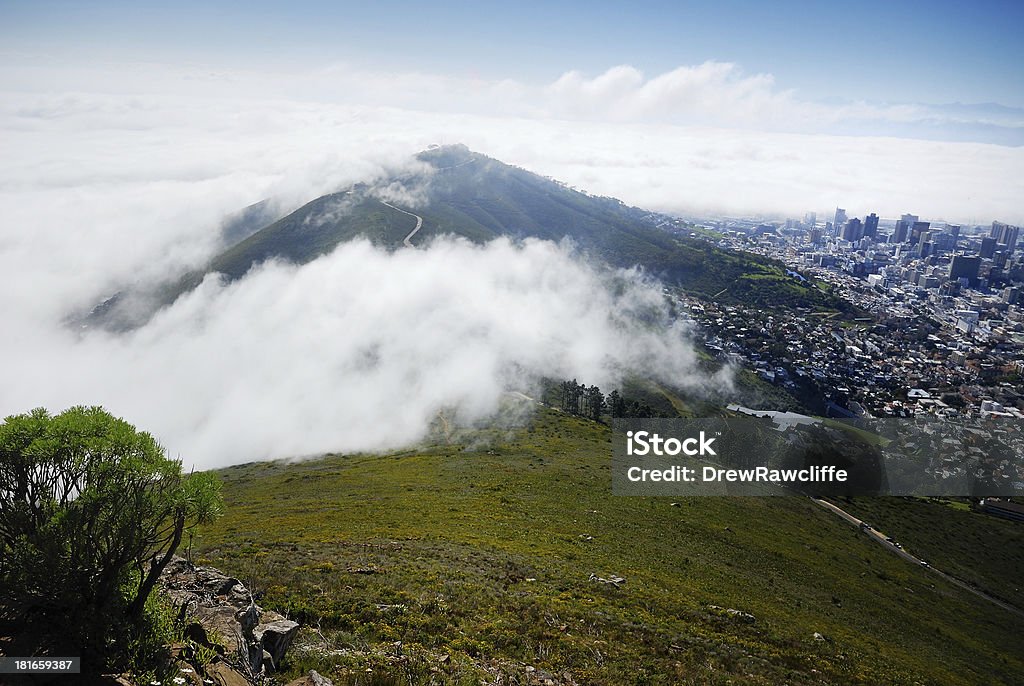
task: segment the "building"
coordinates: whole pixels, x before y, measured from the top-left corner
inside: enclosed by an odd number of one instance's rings
[[[833,231],[838,234],[845,226],[847,222],[847,215],[845,209],[836,207],[833,223]]]
[[[995,239],[998,244],[1004,246],[1007,253],[1013,253],[1019,236],[1019,227],[1007,224],[997,221],[993,221],[989,237]]]
[[[875,213],[872,213],[866,217],[864,221],[864,226],[863,233],[864,237],[869,237],[874,238],[877,234],[879,218]]]
[[[847,221],[842,231],[841,239],[851,242],[855,242],[861,239],[864,235],[864,227],[860,219],[856,218],[852,218]]]
[[[965,277],[972,286],[976,285],[978,280],[978,275],[981,263],[981,257],[976,255],[971,256],[965,255],[954,255],[950,263],[949,279],[955,281]]]
[[[997,239],[992,237],[983,237],[981,241],[981,246],[979,252],[980,257],[990,259],[994,255],[997,243]]]
[[[910,245],[916,245],[920,240],[921,235],[930,229],[930,222],[915,221],[911,226],[910,239]]]
[[[896,222],[895,228],[893,234],[891,234],[889,242],[895,244],[904,243],[907,239],[909,231],[909,225],[906,221],[901,219]]]

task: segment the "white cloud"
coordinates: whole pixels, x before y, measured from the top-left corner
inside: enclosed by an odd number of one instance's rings
[[[575,377],[610,388],[630,369],[685,387],[698,388],[713,381],[696,371],[694,354],[681,329],[645,326],[638,315],[667,314],[659,288],[632,272],[597,270],[551,242],[529,241],[519,247],[503,240],[481,247],[462,241],[440,240],[425,249],[389,253],[361,241],[345,245],[303,268],[271,263],[226,288],[213,277],[138,331],[118,336],[94,331],[78,339],[54,327],[21,328],[0,337],[4,357],[19,363],[6,373],[0,401],[5,412],[37,404],[58,408],[82,402],[101,404],[156,434],[172,452],[206,467],[263,458],[394,448],[416,443],[441,410],[456,411],[461,421],[473,421],[496,413],[503,390],[536,392],[538,376]],[[719,375],[716,386],[729,383],[727,376]]]

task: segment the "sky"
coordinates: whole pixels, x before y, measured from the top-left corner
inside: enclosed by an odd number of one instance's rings
[[[111,294],[172,281],[224,248],[219,228],[226,215],[269,197],[285,210],[358,182],[385,184],[428,145],[454,143],[628,204],[684,215],[830,216],[839,205],[851,216],[916,214],[927,220],[985,226],[995,219],[1024,224],[1024,130],[1022,10],[1017,3],[751,3],[280,3],[0,2],[0,281],[1,417],[42,405],[56,411],[75,404],[99,404],[153,432],[169,451],[201,466],[337,450],[379,450],[414,443],[446,412],[474,421],[502,411],[501,391],[535,392],[539,377],[573,377],[609,388],[634,371],[703,393],[730,388],[728,371],[712,378],[697,369],[687,331],[670,327],[653,336],[643,324],[660,299],[661,286],[636,273],[613,273],[582,260],[570,246],[545,244],[473,246],[448,241],[392,254],[355,242],[303,268],[271,263],[228,287],[212,279],[138,330],[123,335],[74,328],[75,319]],[[598,293],[582,308],[573,293]]]
[[[883,102],[990,103],[1024,107],[1024,47],[1019,39],[1019,27],[1024,24],[1024,5],[1007,1],[955,2],[945,0],[839,3],[734,0],[722,2],[545,2],[491,3],[469,2],[194,2],[159,3],[79,2],[0,2],[4,20],[0,32],[7,51],[86,53],[98,58],[149,55],[158,59],[192,59],[237,65],[342,61],[405,70],[412,69],[493,79],[552,80],[569,68],[596,74],[623,63],[653,74],[707,61],[738,63],[751,72],[772,74],[784,89],[795,89],[804,99],[864,99]]]

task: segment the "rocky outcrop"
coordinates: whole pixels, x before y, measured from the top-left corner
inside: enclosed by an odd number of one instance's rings
[[[280,663],[299,629],[299,625],[275,612],[264,610],[255,603],[249,590],[237,579],[230,577],[211,567],[195,566],[183,558],[175,557],[166,567],[160,579],[160,587],[184,613],[195,617],[198,622],[188,628],[187,633],[198,643],[220,646],[225,657],[232,658],[253,675],[274,671]],[[222,680],[228,679],[230,675],[224,673]]]

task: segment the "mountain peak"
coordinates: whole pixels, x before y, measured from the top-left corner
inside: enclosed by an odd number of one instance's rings
[[[450,167],[466,163],[480,156],[462,143],[442,145],[432,145],[417,155],[417,159],[431,164],[436,167]]]

